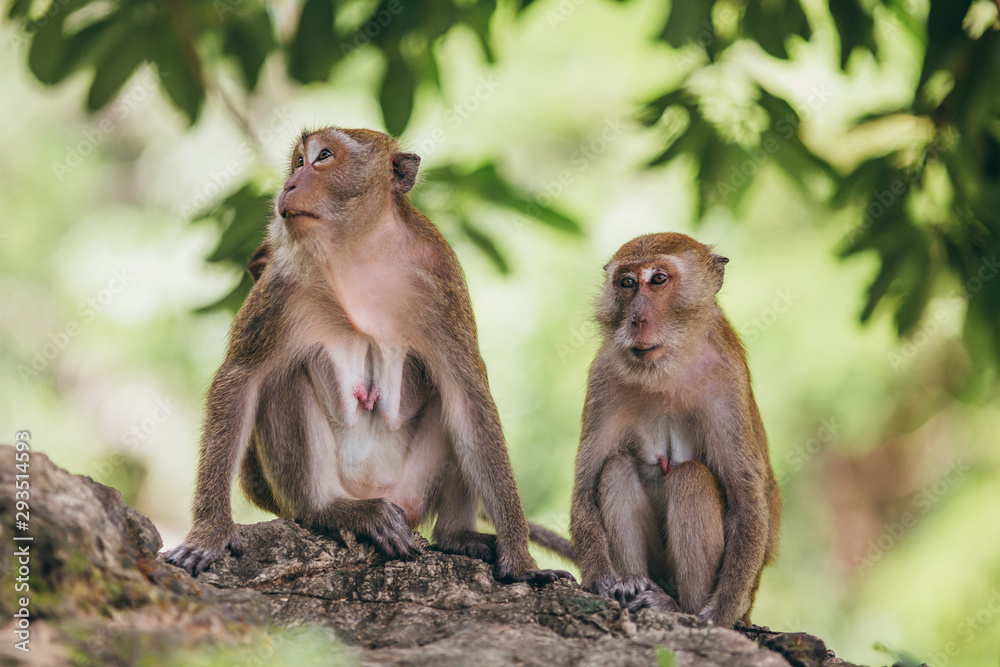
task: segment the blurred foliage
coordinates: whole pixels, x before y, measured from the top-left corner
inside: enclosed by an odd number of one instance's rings
[[[721,203],[736,210],[754,178],[738,176],[762,149],[762,139],[781,137],[781,150],[767,150],[804,190],[814,195],[826,189],[837,206],[860,206],[860,219],[845,239],[842,255],[877,252],[882,268],[871,284],[861,318],[866,322],[880,303],[890,302],[900,335],[913,333],[936,289],[949,276],[959,282],[969,303],[964,331],[976,368],[1000,360],[1000,282],[982,279],[1000,242],[1000,123],[994,86],[1000,79],[1000,50],[996,31],[977,28],[970,1],[932,0],[926,22],[919,21],[898,0],[880,0],[878,8],[853,0],[832,0],[828,6],[841,41],[840,67],[847,68],[856,49],[878,52],[873,11],[891,12],[898,26],[926,43],[921,75],[906,106],[856,120],[858,128],[902,115],[931,121],[933,129],[923,146],[908,146],[876,155],[845,171],[837,170],[800,138],[801,115],[778,93],[757,80],[751,100],[767,115],[765,124],[733,132],[705,113],[705,101],[690,84],[703,70],[723,62],[735,41],[750,38],[771,56],[787,59],[790,39],[811,37],[810,21],[797,0],[741,4],[728,0],[693,0],[672,9],[659,37],[676,48],[697,48],[703,52],[680,85],[647,104],[643,116],[650,125],[681,109],[686,125],[649,165],[655,166],[687,153],[698,163],[702,210]],[[220,60],[237,65],[246,93],[253,93],[267,56],[278,50],[284,55],[288,77],[304,84],[326,81],[345,54],[360,44],[380,49],[386,63],[379,98],[387,131],[400,135],[408,125],[418,87],[441,87],[435,53],[430,45],[458,23],[471,27],[490,55],[489,23],[496,3],[455,3],[450,0],[424,0],[402,11],[400,0],[380,2],[359,13],[357,3],[305,0],[290,35],[279,35],[267,4],[249,1],[179,2],[69,0],[53,4],[34,16],[31,1],[14,0],[8,14],[34,28],[27,63],[39,81],[54,85],[82,68],[94,69],[86,104],[92,112],[107,104],[143,62],[155,63],[163,89],[192,122],[196,121]],[[209,261],[244,264],[262,236],[261,223],[267,216],[269,195],[247,183],[204,216],[220,220],[225,231]],[[504,181],[492,163],[467,174],[455,165],[442,165],[430,178],[460,191],[456,203],[477,196],[570,232],[580,231],[574,220],[534,202]],[[448,208],[464,233],[504,273],[509,265],[496,243],[458,204]],[[237,307],[250,285],[246,280],[216,305]],[[943,177],[932,191],[928,181],[936,165],[944,165]],[[914,203],[926,193],[941,204],[929,209]]]
[[[41,83],[56,85],[81,70],[94,70],[85,107],[93,113],[109,103],[144,62],[154,64],[163,90],[193,125],[198,119],[207,95],[214,90],[223,95],[216,76],[221,66],[236,65],[245,96],[254,93],[265,62],[272,53],[282,53],[289,79],[305,84],[325,82],[347,54],[357,47],[370,46],[382,52],[386,64],[378,96],[387,132],[399,136],[408,125],[419,88],[441,89],[433,43],[459,23],[473,30],[490,58],[489,22],[496,8],[495,1],[456,3],[451,0],[385,0],[374,4],[331,0],[305,0],[298,11],[294,28],[288,35],[280,35],[274,18],[275,8],[258,0],[167,1],[139,0],[56,0],[34,13],[32,0],[15,0],[9,4],[9,18],[22,21],[31,38],[27,58],[32,73]],[[435,212],[458,222],[456,228],[505,274],[509,265],[490,233],[476,224],[462,209],[463,202],[475,198],[573,234],[581,233],[578,222],[530,199],[498,175],[494,164],[486,164],[471,174],[462,174],[459,165],[445,165],[435,173],[459,193],[457,204]],[[243,267],[264,236],[263,223],[269,216],[271,194],[252,182],[245,184],[196,220],[217,219],[225,232],[209,261]],[[203,310],[239,307],[252,283],[246,277],[232,292]]]
[[[847,168],[836,168],[801,136],[802,111],[762,80],[750,80],[751,91],[741,102],[758,122],[732,127],[713,114],[697,81],[714,68],[724,67],[736,43],[749,39],[774,58],[788,59],[790,45],[813,36],[812,20],[800,0],[690,0],[674,5],[658,37],[676,49],[691,51],[687,76],[647,104],[640,115],[649,126],[682,116],[682,125],[649,165],[653,167],[686,155],[697,163],[703,213],[716,204],[738,210],[761,160],[770,156],[809,196],[854,209],[855,222],[842,243],[841,256],[875,252],[882,266],[870,285],[860,320],[867,321],[881,304],[893,310],[899,335],[914,334],[932,297],[954,283],[968,304],[964,332],[973,371],[995,370],[1000,361],[1000,280],[989,280],[997,273],[995,255],[1000,248],[1000,69],[1000,33],[988,27],[997,20],[994,6],[984,0],[930,0],[926,20],[914,15],[912,0],[829,0],[828,9],[840,41],[840,67],[846,71],[861,50],[877,56],[879,39],[873,15],[884,12],[892,25],[925,45],[920,76],[903,106],[853,119],[857,133],[886,122],[912,121],[928,127],[924,141],[887,149]],[[94,70],[85,105],[91,112],[107,105],[141,63],[154,63],[163,89],[192,122],[196,122],[221,62],[237,66],[246,95],[255,91],[264,62],[274,52],[282,53],[289,78],[304,84],[325,82],[352,49],[363,46],[380,50],[385,64],[378,98],[387,131],[398,136],[407,128],[420,88],[441,89],[434,43],[458,24],[472,29],[491,60],[490,24],[497,2],[457,2],[453,0],[406,0],[386,0],[370,3],[306,0],[299,4],[295,25],[283,35],[277,28],[274,8],[256,0],[172,1],[132,0],[61,0],[39,9],[29,0],[12,0],[8,15],[33,28],[27,63],[40,82],[55,85],[82,68]],[[469,215],[470,201],[481,200],[574,234],[581,230],[575,220],[538,203],[506,181],[492,162],[469,173],[458,165],[442,164],[428,179],[451,188],[456,196],[434,216],[447,218],[505,274],[510,267],[494,238]],[[261,220],[266,219],[270,195],[249,182],[203,216],[223,221],[224,235],[209,261],[243,265],[262,236]],[[237,307],[250,285],[246,279],[215,306]]]
[[[969,0],[930,0],[926,22],[911,14],[915,3],[892,0],[864,3],[859,0],[831,0],[828,7],[840,40],[840,67],[846,70],[859,49],[878,55],[874,11],[887,12],[888,23],[926,45],[920,74],[905,105],[855,119],[853,131],[861,133],[886,121],[924,123],[930,128],[921,145],[906,145],[874,155],[849,169],[834,169],[823,154],[804,143],[798,131],[803,116],[762,81],[753,81],[755,89],[746,105],[758,104],[768,120],[752,132],[742,128],[734,132],[705,114],[705,100],[689,85],[707,68],[724,64],[734,39],[751,39],[772,57],[787,58],[789,43],[810,37],[810,24],[797,0],[751,2],[743,5],[727,0],[693,0],[670,14],[661,38],[678,48],[693,40],[703,47],[705,59],[692,68],[684,84],[648,104],[643,117],[651,125],[673,110],[683,110],[687,124],[651,165],[656,165],[687,153],[698,163],[702,211],[719,202],[720,193],[726,205],[736,210],[751,183],[755,154],[765,150],[810,197],[827,198],[833,206],[855,208],[855,220],[843,242],[841,256],[870,252],[877,253],[882,267],[870,285],[860,320],[867,322],[880,304],[893,308],[896,328],[901,337],[915,333],[933,296],[958,282],[960,295],[968,301],[964,333],[974,371],[995,371],[1000,359],[1000,281],[991,279],[998,271],[996,255],[1000,248],[1000,95],[1000,34],[996,29],[996,7],[991,3],[973,3]],[[737,177],[748,166],[752,172],[746,179]]]
[[[227,328],[250,283],[241,266],[263,235],[283,146],[304,122],[336,121],[391,129],[424,156],[424,179],[413,196],[453,243],[467,273],[486,361],[526,510],[534,520],[565,530],[586,373],[599,340],[590,315],[603,261],[621,242],[646,231],[679,230],[721,246],[733,259],[720,300],[746,344],[785,502],[781,556],[764,574],[754,620],[773,627],[817,633],[843,656],[875,664],[904,659],[903,647],[931,664],[995,664],[999,650],[1000,538],[993,509],[1000,501],[999,414],[989,401],[966,401],[970,368],[988,380],[996,353],[996,317],[997,9],[989,0],[943,4],[935,0],[678,1],[675,12],[658,0],[461,2],[190,2],[26,0],[9,4],[0,24],[14,48],[0,50],[0,87],[10,101],[0,131],[0,315],[0,418],[8,432],[25,426],[58,464],[118,487],[175,545],[187,528],[205,386],[224,353]],[[240,523],[267,518],[236,493],[233,508]],[[127,274],[127,289],[109,289],[117,271]],[[224,294],[212,314],[193,311]],[[891,659],[871,647],[877,639],[893,650]],[[486,80],[499,92],[473,93]],[[564,565],[536,551],[540,564]]]

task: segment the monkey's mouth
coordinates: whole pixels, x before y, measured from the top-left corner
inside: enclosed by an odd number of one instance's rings
[[[301,210],[288,208],[289,209],[283,209],[280,214],[283,219],[288,220],[295,217],[306,217],[318,219],[318,216],[310,212]]]
[[[657,352],[661,349],[661,345],[657,344],[655,345],[636,345],[631,348],[632,353],[639,359],[644,361],[653,359],[657,356]]]

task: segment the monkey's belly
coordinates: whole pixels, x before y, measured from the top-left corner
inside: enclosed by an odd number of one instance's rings
[[[351,426],[334,430],[334,437],[336,441],[338,472],[344,491],[356,498],[380,497],[398,484],[407,457],[409,429],[400,429],[393,431],[386,429],[376,415],[364,414]]]

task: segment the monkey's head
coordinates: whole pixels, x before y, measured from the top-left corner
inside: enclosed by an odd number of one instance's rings
[[[699,335],[715,310],[716,295],[722,285],[727,258],[713,253],[709,247],[681,233],[659,233],[641,236],[623,245],[605,267],[606,281],[598,303],[597,318],[607,338],[628,368],[648,368],[668,363],[690,337]]]
[[[292,151],[288,177],[282,190],[275,199],[276,226],[293,238],[320,232],[335,238],[351,234],[358,226],[367,224],[382,211],[391,198],[404,198],[415,182],[420,159],[416,154],[401,152],[396,139],[379,132],[362,129],[329,128],[304,132]]]

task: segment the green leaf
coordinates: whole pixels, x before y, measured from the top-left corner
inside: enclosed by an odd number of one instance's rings
[[[257,194],[255,186],[249,182],[239,190],[230,195],[211,210],[199,216],[195,221],[202,221],[209,218],[228,223],[215,249],[207,259],[211,262],[233,262],[239,265],[245,265],[266,234],[266,223],[271,213],[271,196],[267,194]]]
[[[290,76],[304,84],[327,80],[333,66],[340,56],[341,52],[334,33],[334,3],[330,0],[306,0],[301,13],[295,36],[289,46],[288,63],[288,71]]]
[[[19,18],[27,18],[29,10],[33,0],[13,0],[10,4],[8,12],[8,17],[12,19]]]
[[[926,244],[926,239],[921,239],[922,243],[911,249],[906,255],[907,267],[905,280],[906,284],[902,287],[899,302],[896,309],[895,320],[896,328],[899,336],[906,336],[912,333],[921,319],[932,294],[933,279],[937,272],[932,265],[929,250]]]
[[[877,54],[877,45],[874,35],[874,20],[857,0],[829,0],[829,9],[836,26],[841,44],[841,54],[840,63],[842,70],[845,66],[854,48],[862,47],[868,49],[872,54]]]
[[[466,220],[462,220],[460,224],[463,231],[467,238],[475,244],[491,261],[501,274],[506,275],[510,274],[510,266],[492,238],[482,231],[478,229]]]
[[[535,219],[555,229],[576,235],[582,235],[583,231],[577,221],[515,190],[512,185],[497,174],[495,165],[490,163],[468,174],[460,174],[450,167],[439,168],[428,173],[428,179],[437,182],[449,183],[458,189],[466,191],[488,200],[494,204]]]
[[[482,46],[488,63],[495,63],[495,56],[490,41],[489,23],[496,9],[496,0],[483,0],[463,7],[462,16],[462,21],[472,29],[479,39]]]
[[[409,121],[413,107],[415,91],[415,84],[413,76],[404,60],[396,49],[387,49],[388,64],[385,76],[380,91],[380,103],[386,128],[388,133],[397,136],[403,133]]]
[[[743,20],[744,36],[754,38],[766,52],[775,57],[785,59],[789,58],[785,45],[788,35],[796,34],[807,40],[811,35],[811,29],[806,16],[798,0],[757,0],[747,3]]]
[[[109,49],[106,55],[96,66],[95,75],[88,94],[87,107],[89,111],[95,111],[106,105],[126,82],[138,66],[145,61],[151,37],[142,29],[136,29],[125,33],[122,40]]]
[[[969,41],[963,29],[962,24],[971,4],[972,0],[931,0],[927,23],[927,44],[918,88],[922,88],[932,74],[941,69],[947,69],[949,65],[958,65],[953,57],[955,52],[963,42]]]
[[[177,107],[184,111],[192,123],[197,119],[205,96],[205,91],[200,66],[200,60],[192,46],[183,43],[171,32],[163,40],[155,58],[159,75],[160,84]]]
[[[28,55],[28,64],[35,77],[44,84],[53,85],[62,80],[67,74],[64,55],[66,46],[63,30],[66,10],[58,11],[43,25],[37,30],[32,40]]]
[[[224,35],[223,50],[234,58],[239,66],[248,90],[252,91],[256,88],[262,67],[267,57],[276,44],[269,14],[264,8],[249,15],[232,18],[223,24]]]
[[[207,313],[219,310],[226,310],[230,312],[235,312],[242,306],[253,285],[252,279],[247,271],[244,271],[240,282],[234,289],[217,301],[199,308],[195,312],[199,314]]]
[[[669,16],[660,38],[675,48],[679,48],[699,34],[705,31],[714,36],[711,19],[711,10],[715,0],[673,0]]]

